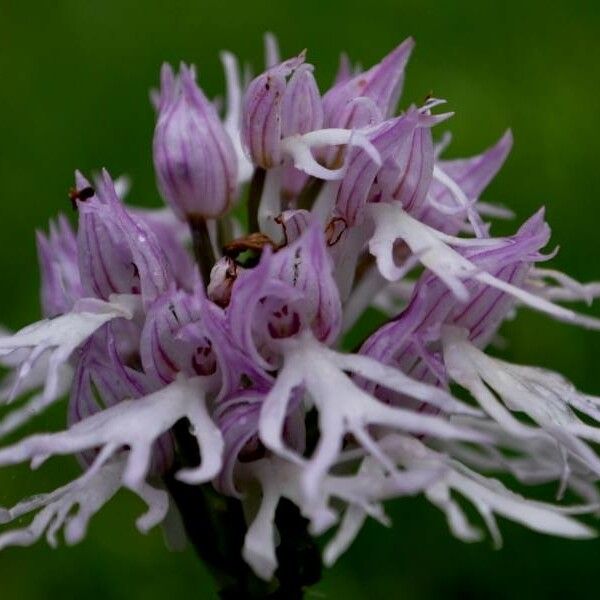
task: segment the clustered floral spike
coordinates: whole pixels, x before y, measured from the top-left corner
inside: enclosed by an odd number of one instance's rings
[[[3,437],[69,394],[68,429],[29,436],[0,448],[0,466],[30,461],[33,468],[55,455],[76,455],[85,472],[73,482],[0,511],[2,523],[35,512],[30,525],[0,533],[0,547],[32,544],[44,534],[52,546],[61,527],[69,544],[82,540],[89,520],[122,486],[141,496],[149,509],[136,523],[142,532],[166,520],[170,502],[180,508],[185,523],[207,517],[199,505],[181,501],[181,489],[208,489],[243,503],[247,531],[238,552],[260,579],[279,578],[277,545],[290,543],[277,514],[282,498],[295,505],[312,536],[335,529],[322,558],[329,565],[350,545],[368,516],[387,524],[383,503],[391,498],[421,494],[446,514],[451,531],[462,540],[481,538],[452,492],[472,502],[497,545],[501,542],[495,514],[545,533],[575,538],[589,538],[595,532],[575,516],[598,509],[600,458],[592,445],[600,442],[600,399],[580,392],[560,375],[540,368],[511,364],[485,354],[505,320],[525,305],[567,323],[600,330],[600,321],[557,303],[599,297],[600,284],[582,285],[561,272],[536,266],[554,256],[543,252],[551,233],[541,209],[509,237],[492,237],[488,217],[510,217],[506,209],[480,201],[481,194],[503,164],[513,142],[510,131],[481,155],[453,161],[439,158],[446,143],[434,144],[432,129],[452,115],[434,113],[442,101],[431,99],[394,116],[413,42],[409,39],[366,72],[354,72],[345,58],[333,87],[322,96],[304,52],[281,63],[275,38],[267,36],[267,69],[242,89],[235,57],[223,54],[228,86],[227,115],[222,117],[196,84],[194,68],[182,65],[179,76],[163,66],[160,92],[153,95],[158,113],[154,142],[154,162],[160,191],[174,213],[129,208],[106,170],[92,184],[78,173],[71,197],[79,215],[77,233],[62,214],[38,239],[43,320],[0,338],[0,360],[10,371],[0,388],[0,400],[7,405],[0,423]],[[557,503],[539,503],[511,491],[493,477],[509,474],[521,483],[557,482]],[[344,341],[362,313],[374,305],[390,318],[350,353]],[[197,216],[206,222],[203,240],[177,219],[193,223]],[[564,506],[559,498],[567,488],[581,501]],[[231,211],[250,179],[248,202]],[[472,400],[458,400],[453,385],[463,387]]]

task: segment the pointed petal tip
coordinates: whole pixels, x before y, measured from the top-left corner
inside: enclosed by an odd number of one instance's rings
[[[500,156],[502,161],[506,160],[509,154],[512,149],[514,143],[514,139],[513,134],[510,128],[505,131],[497,142],[486,151],[486,154],[491,154],[498,153]]]
[[[196,70],[194,65],[188,65],[183,62],[180,63],[179,74],[180,80],[183,86],[183,90],[188,92],[196,88]]]
[[[508,128],[504,133],[500,141],[511,145],[514,143],[514,136],[511,128]]]
[[[90,187],[90,182],[83,174],[80,170],[75,170],[74,175],[75,185],[78,190],[86,187]]]
[[[221,50],[219,53],[220,60],[224,63],[228,63],[236,60],[235,56],[231,51],[227,50]]]
[[[166,96],[170,96],[174,87],[175,77],[174,71],[170,63],[166,62],[166,61],[162,63],[160,70],[160,87],[159,96],[164,94]]]
[[[416,42],[413,36],[408,36],[398,47],[398,49],[402,49],[403,53],[410,55],[415,47],[416,46]]]
[[[397,46],[384,58],[382,62],[397,62],[401,64],[407,62],[416,44],[414,39],[411,35],[404,40]]]
[[[175,74],[174,73],[173,69],[170,63],[166,61],[163,61],[161,65],[160,71],[161,77],[171,77]]]
[[[40,248],[40,250],[45,249],[43,250],[47,250],[48,240],[45,233],[40,229],[35,229],[35,234],[36,242]]]

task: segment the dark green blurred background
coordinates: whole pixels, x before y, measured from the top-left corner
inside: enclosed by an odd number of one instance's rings
[[[456,133],[450,155],[473,154],[496,140],[506,127],[512,126],[517,144],[503,172],[485,197],[511,206],[521,220],[544,203],[561,252],[554,264],[581,279],[599,279],[600,119],[598,92],[600,81],[600,2],[580,0],[557,2],[530,0],[495,2],[457,0],[333,1],[224,2],[208,1],[0,1],[0,222],[1,322],[14,329],[38,317],[38,280],[33,232],[58,211],[70,211],[66,195],[75,167],[88,171],[105,165],[113,174],[130,173],[134,184],[132,202],[158,205],[151,164],[152,111],[147,100],[148,89],[156,83],[162,60],[196,62],[202,84],[210,95],[220,94],[224,84],[217,53],[225,47],[258,66],[262,59],[261,35],[267,28],[278,34],[286,56],[307,47],[323,89],[330,82],[341,49],[368,66],[408,35],[416,37],[417,47],[409,68],[403,104],[419,100],[430,91],[448,100],[456,115],[448,126]],[[468,546],[452,539],[439,513],[418,497],[390,505],[393,530],[370,524],[347,555],[325,577],[309,598],[508,598],[599,597],[600,541],[577,543],[547,538],[504,522],[505,548],[498,552],[488,542]],[[212,598],[216,596],[209,578],[191,551],[176,555],[165,550],[158,530],[143,538],[132,522],[143,506],[123,492],[93,522],[87,539],[76,548],[51,550],[46,545],[5,551],[0,557],[0,596],[1,600],[63,598]],[[599,360],[600,336],[553,323],[536,315],[525,314],[503,331],[511,343],[505,354],[512,359],[557,368],[586,390],[600,394]],[[0,505],[9,505],[23,495],[52,489],[76,472],[75,462],[65,458],[33,474],[24,468],[0,472]],[[61,427],[64,410],[61,405],[38,422],[38,427]]]

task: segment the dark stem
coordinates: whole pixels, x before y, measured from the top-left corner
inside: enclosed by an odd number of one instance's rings
[[[247,528],[240,501],[217,493],[210,484],[194,486],[179,482],[173,475],[180,467],[197,465],[201,459],[195,439],[189,434],[189,424],[185,419],[176,424],[173,430],[178,450],[178,462],[165,478],[165,483],[181,515],[188,538],[199,556],[206,565],[217,583],[222,600],[235,600],[239,599],[300,600],[304,597],[304,589],[318,581],[321,575],[321,563],[319,549],[307,531],[307,521],[300,514],[296,506],[287,500],[280,501],[275,520],[282,541],[276,550],[279,566],[272,581],[266,582],[258,578],[242,558],[243,541]]]
[[[297,207],[299,209],[311,210],[314,204],[316,198],[324,185],[325,181],[311,176],[298,196]]]
[[[206,287],[210,280],[210,273],[215,263],[215,256],[207,226],[206,219],[200,216],[194,215],[190,215],[188,219],[192,238],[193,252],[205,285]]]
[[[258,212],[264,186],[266,174],[266,170],[260,167],[256,167],[252,179],[250,183],[248,201],[248,232],[259,232]]]
[[[222,218],[217,221],[217,231],[218,245],[222,248],[229,242],[233,239],[233,225],[231,219],[227,218]]]

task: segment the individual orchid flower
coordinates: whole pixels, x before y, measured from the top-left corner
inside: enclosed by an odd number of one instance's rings
[[[479,198],[485,188],[496,174],[505,160],[512,145],[512,135],[510,130],[493,146],[480,155],[467,159],[439,160],[439,155],[446,143],[438,144],[434,152],[436,159],[431,172],[431,165],[422,170],[421,166],[430,164],[431,153],[427,149],[428,141],[422,137],[427,135],[427,129],[419,129],[421,138],[413,136],[409,154],[404,154],[408,170],[396,167],[386,172],[385,165],[380,171],[376,179],[386,182],[387,193],[383,196],[380,184],[370,190],[371,201],[384,199],[389,202],[397,199],[406,211],[420,222],[428,225],[435,230],[452,235],[475,231],[487,238],[482,217],[512,218],[512,213],[503,207],[483,202]],[[405,277],[386,285],[378,269],[371,269],[368,277],[364,277],[355,291],[345,311],[346,327],[354,323],[359,314],[370,302],[393,317],[409,299],[412,291],[411,282]],[[408,257],[405,244],[397,240],[392,248],[395,262],[404,263]],[[572,292],[559,292],[559,299],[568,299]],[[416,262],[415,256],[405,265],[408,271]],[[348,250],[339,248],[340,254],[347,256]]]
[[[329,242],[336,266],[336,279],[343,301],[348,300],[354,283],[353,276],[370,235],[369,225],[362,225],[368,203],[391,202],[401,204],[408,212],[417,210],[423,203],[430,185],[434,168],[434,151],[429,128],[449,117],[451,113],[431,115],[431,109],[443,102],[438,100],[430,100],[420,109],[412,107],[403,115],[364,131],[379,153],[382,161],[381,165],[374,164],[361,149],[353,149],[346,158],[346,174],[336,190],[331,214],[318,210],[320,220],[329,218],[327,226]],[[370,297],[373,292],[382,287],[383,280],[377,276],[376,269],[371,269],[371,276],[366,278],[370,283],[354,294],[347,312],[356,314],[345,317],[346,322],[351,322],[361,310],[360,297],[366,292]],[[351,306],[357,304],[357,309]]]
[[[347,225],[352,226],[361,218],[364,207],[368,201],[376,202],[384,200],[399,202],[409,213],[423,202],[432,178],[434,158],[433,149],[429,128],[450,115],[431,116],[412,106],[405,115],[385,121],[380,125],[368,130],[367,137],[378,152],[381,159],[381,165],[374,163],[362,149],[353,149],[347,159],[345,176],[340,184],[336,200],[336,213],[343,217]]]
[[[265,248],[258,266],[239,275],[232,289],[232,297],[227,313],[230,329],[237,343],[260,364],[269,369],[269,358],[276,359],[281,341],[305,330],[311,330],[316,338],[326,343],[334,341],[339,333],[341,318],[341,307],[334,280],[331,275],[332,264],[325,245],[324,236],[315,222],[297,240],[274,254],[270,252],[269,247]],[[261,355],[261,350],[267,357]]]
[[[368,339],[363,347],[367,353],[385,361],[400,349],[404,343],[417,336],[421,337],[420,345],[425,347],[426,343],[440,334],[439,329],[444,323],[469,329],[469,338],[480,347],[487,345],[496,333],[501,323],[506,319],[516,303],[512,288],[502,289],[503,282],[516,288],[517,292],[524,287],[533,264],[546,258],[539,252],[548,241],[549,231],[541,213],[537,213],[524,224],[514,236],[489,240],[481,247],[474,246],[462,249],[462,256],[468,258],[477,274],[486,273],[496,279],[500,288],[472,279],[465,279],[464,284],[468,297],[464,299],[451,292],[443,278],[430,271],[425,271],[418,280],[413,288],[405,309]]]
[[[258,213],[258,222],[263,232],[273,236],[274,229],[273,220],[281,211],[281,194],[279,190],[285,160],[291,160],[293,164],[287,166],[322,180],[337,180],[343,178],[344,168],[330,169],[321,165],[312,153],[312,148],[323,148],[329,146],[351,145],[363,148],[372,161],[379,165],[380,158],[375,148],[361,132],[352,129],[336,128],[323,129],[323,109],[320,94],[312,73],[313,67],[304,62],[305,57],[303,53],[270,68],[251,82],[245,94],[243,108],[242,139],[247,152],[256,166],[268,171]],[[300,185],[305,180],[300,176]]]
[[[448,388],[450,378],[438,352],[442,327],[449,325],[467,330],[470,341],[478,347],[485,347],[495,336],[500,325],[514,308],[516,303],[515,294],[524,288],[534,263],[546,259],[539,251],[547,243],[549,232],[542,214],[538,213],[522,226],[515,236],[489,241],[484,246],[463,248],[462,252],[479,275],[484,273],[493,278],[494,286],[473,278],[464,280],[465,290],[468,296],[466,300],[453,294],[440,276],[429,271],[423,273],[413,288],[405,309],[369,337],[361,348],[361,352],[387,364],[394,365],[415,378]]]
[[[272,67],[252,81],[247,90],[244,100],[242,132],[244,145],[253,162],[263,168],[268,169],[279,165],[283,160],[286,145],[283,141],[289,136],[302,135],[322,128],[323,116],[320,94],[312,73],[313,67],[304,62],[304,54]]]
[[[448,287],[457,298],[466,301],[468,297],[468,291],[462,280],[471,278],[511,294],[522,303],[563,321],[578,324],[593,329],[600,329],[600,320],[578,314],[571,310],[551,302],[526,290],[502,281],[490,274],[478,272],[472,262],[452,247],[482,247],[495,244],[494,240],[466,239],[448,235],[433,229],[411,217],[401,207],[390,204],[371,205],[371,211],[376,224],[374,234],[369,243],[371,253],[376,257],[379,269],[383,276],[390,280],[399,279],[419,262],[433,271]],[[393,246],[397,240],[403,240],[411,250],[412,256],[405,264],[399,267],[394,262]]]
[[[149,305],[171,286],[173,277],[165,255],[153,231],[127,211],[118,197],[109,174],[104,170],[98,191],[84,201],[77,201],[79,217],[78,246],[79,270],[85,294],[106,300],[111,294],[141,294],[144,304]],[[77,174],[77,189],[90,189],[89,184],[82,175]]]

